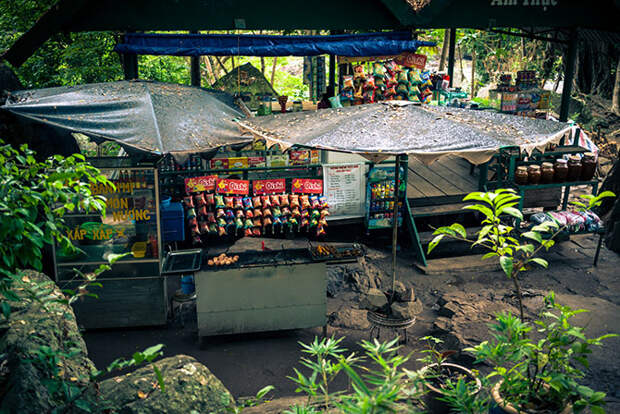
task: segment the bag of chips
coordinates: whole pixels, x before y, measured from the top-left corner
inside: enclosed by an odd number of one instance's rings
[[[217,230],[218,228],[216,224],[210,224],[208,229],[208,233],[212,235],[217,234]]]
[[[385,73],[386,70],[385,69],[382,63],[376,62],[374,63],[373,64],[373,76],[378,77],[382,77]]]
[[[243,205],[245,209],[251,209],[253,208],[252,199],[251,197],[244,197],[243,200]]]
[[[245,216],[244,211],[242,210],[237,210],[236,213],[236,217],[239,218],[244,218]]]
[[[238,217],[235,221],[235,226],[237,229],[241,229],[245,226],[244,225],[243,219],[239,218]]]
[[[258,208],[262,206],[261,199],[261,197],[259,196],[255,196],[253,197],[252,198],[252,203],[254,208]]]
[[[289,208],[288,207],[284,207],[281,209],[282,215],[291,215],[291,212]]]
[[[308,227],[309,225],[309,219],[307,218],[302,218],[300,223],[302,228],[304,227]]]
[[[194,223],[194,224],[190,226],[190,230],[192,235],[195,235],[200,234],[200,230],[198,224],[199,223]]]
[[[255,237],[260,237],[261,235],[261,231],[259,227],[256,227],[252,229],[252,235]]]
[[[248,210],[246,211],[245,212],[245,217],[248,218],[254,218],[254,215],[252,210]]]
[[[261,200],[263,208],[267,208],[271,207],[271,201],[269,196],[261,196]]]
[[[183,197],[183,203],[185,208],[194,208],[193,197],[188,195]]]
[[[253,233],[252,232],[252,228],[246,228],[244,231],[244,236],[247,237],[252,237]]]
[[[206,205],[206,201],[203,194],[196,194],[198,195],[194,195],[194,201],[196,206],[200,207]]]
[[[324,218],[330,215],[329,211],[328,209],[324,209],[320,211],[320,218]]]
[[[272,207],[273,206],[280,206],[280,197],[277,195],[271,195],[270,197]]]
[[[320,218],[321,216],[319,210],[315,209],[313,210],[312,211],[310,216],[312,219],[316,218]]]
[[[233,204],[235,209],[243,209],[244,207],[243,202],[243,198],[241,197],[234,197],[234,201]]]
[[[325,196],[320,196],[319,199],[320,207],[323,208],[328,208],[329,206],[327,201],[327,197]]]
[[[208,225],[206,221],[200,221],[199,226],[201,235],[202,234],[207,234],[208,232]]]
[[[244,227],[246,228],[250,228],[253,227],[253,221],[250,219],[246,219],[244,223]]]
[[[318,219],[311,219],[310,222],[310,227],[314,227],[318,226]]]
[[[200,207],[199,212],[198,210],[198,215],[201,216],[206,216],[207,214],[207,209],[205,204],[204,206]]]
[[[215,223],[216,221],[215,214],[212,212],[208,212],[206,218],[208,223]]]
[[[282,224],[281,218],[279,217],[273,219],[273,225],[276,226],[281,226]],[[264,219],[263,217],[263,221],[264,221],[269,217],[265,217]]]
[[[214,194],[210,193],[205,193],[205,196],[206,204],[209,206],[215,205],[215,199]]]
[[[225,226],[227,224],[226,220],[222,217],[220,218],[218,218],[217,221],[218,226]]]
[[[253,226],[256,227],[262,227],[262,223],[260,218],[255,218],[253,221]]]
[[[224,203],[226,208],[234,208],[234,198],[232,197],[224,197]]]
[[[292,194],[289,196],[290,206],[292,208],[298,207],[300,206],[299,201],[299,196],[296,194]]]
[[[319,196],[311,196],[310,199],[310,204],[311,208],[320,208]]]
[[[216,209],[217,208],[225,208],[224,197],[220,195],[216,195],[215,198]]]
[[[267,208],[265,208],[262,213],[263,217],[273,217],[273,215],[271,209]]]
[[[309,196],[307,195],[303,195],[300,197],[301,201],[301,208],[303,209],[307,209],[310,207]]]
[[[196,217],[195,209],[191,208],[187,211],[187,218],[190,219]]]
[[[226,210],[226,218],[234,219],[235,216],[233,210]]]
[[[217,218],[224,217],[226,214],[223,208],[218,208],[216,211],[216,216]]]
[[[218,234],[219,236],[223,236],[227,235],[227,231],[225,226],[219,226],[218,229]]]
[[[302,210],[301,213],[301,217],[304,218],[308,218],[310,217],[310,213],[309,210]]]
[[[190,227],[196,225],[197,225],[197,220],[195,216],[190,218],[189,217],[188,224]]]
[[[278,217],[282,215],[280,208],[276,206],[271,209],[273,214],[273,217]]]
[[[271,218],[267,217],[263,219],[263,222],[264,226],[267,226],[272,224],[272,222]]]
[[[348,88],[352,89],[354,86],[353,81],[353,77],[349,75],[345,75],[347,76],[343,76],[343,89],[347,89]]]
[[[320,226],[317,229],[317,234],[316,232],[317,237],[323,236],[326,235],[326,232],[324,228]]]
[[[280,206],[285,207],[286,207],[290,206],[289,199],[288,195],[284,194],[279,196],[280,202]]]
[[[253,213],[254,217],[261,217],[263,215],[261,210],[257,208],[255,208]]]
[[[319,219],[318,224],[320,225],[318,226],[327,227],[328,225],[326,219]]]
[[[288,221],[290,226],[298,226],[298,219],[293,217],[290,217]]]

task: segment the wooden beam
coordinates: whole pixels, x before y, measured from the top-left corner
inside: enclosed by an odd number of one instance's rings
[[[533,34],[521,32],[513,32],[504,30],[496,29],[480,29],[485,30],[489,32],[509,35],[513,36],[526,38],[534,40],[539,40],[548,42],[552,42],[564,44],[568,44],[568,41],[559,39],[556,37],[549,37]]]
[[[564,56],[565,60],[565,71],[563,87],[561,99],[560,115],[559,122],[566,122],[569,114],[569,107],[572,89],[572,86],[575,73],[575,67],[578,43],[578,36],[577,29],[573,28],[570,33],[568,49]]]
[[[451,87],[453,86],[454,74],[455,51],[456,37],[456,28],[451,28],[450,31],[449,41],[448,58],[448,74],[450,78],[449,85]]]
[[[135,54],[121,54],[121,58],[124,74],[124,79],[129,80],[138,79],[139,75],[138,74],[138,56]]]

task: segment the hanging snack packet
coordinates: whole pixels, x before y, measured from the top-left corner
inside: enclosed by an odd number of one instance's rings
[[[235,227],[238,229],[240,229],[244,227],[244,223],[242,219],[241,218],[237,218],[235,221]]]
[[[207,210],[206,205],[199,208],[198,215],[201,216],[206,216],[207,214]]]
[[[215,214],[212,212],[208,212],[207,215],[207,222],[210,223],[215,223],[216,221]],[[223,214],[223,211],[222,212]]]
[[[223,218],[218,218],[217,221],[218,226],[225,226],[227,224],[225,219],[222,217]]]
[[[289,218],[285,216],[281,216],[283,217],[279,217],[280,221],[283,226],[288,224]]]
[[[255,218],[253,221],[253,226],[256,227],[262,227],[262,223],[260,218]]]
[[[194,209],[192,208],[190,208],[187,213],[187,218],[190,219],[196,217],[196,214]]]
[[[288,195],[284,194],[283,194],[279,196],[280,201],[280,205],[283,207],[287,207],[290,206],[289,199]]]
[[[243,200],[243,205],[245,209],[251,209],[253,208],[252,199],[251,197],[244,197]]]
[[[274,217],[278,217],[282,215],[281,212],[280,208],[276,206],[272,208],[272,212]]]
[[[317,209],[320,208],[319,196],[311,196],[310,199],[310,204],[313,209]]]
[[[326,219],[322,218],[324,219],[319,219],[318,224],[320,225],[318,226],[327,227],[328,225]]]
[[[313,219],[321,217],[321,215],[319,211],[320,210],[315,209],[313,211],[312,209],[311,218]]]
[[[325,196],[320,196],[319,198],[320,208],[328,208],[329,206],[327,201],[327,197]]]
[[[252,210],[247,210],[245,213],[245,217],[248,218],[254,218],[254,215]]]
[[[259,196],[255,196],[253,197],[252,198],[252,203],[254,208],[258,208],[262,206],[261,199],[261,197]]]
[[[282,215],[287,215],[285,216],[291,215],[291,212],[289,208],[287,207],[283,207],[282,210]]]
[[[244,216],[244,211],[242,210],[237,210],[236,213],[236,217],[239,218],[244,218],[245,214]]]
[[[309,225],[309,219],[307,218],[302,218],[301,221],[301,227],[308,227]]]
[[[260,237],[261,235],[261,231],[259,227],[256,227],[252,229],[252,233],[254,237]]]
[[[233,208],[234,206],[234,198],[232,197],[224,197],[224,203],[226,208]]]
[[[317,229],[317,237],[323,236],[327,234],[326,233],[325,229],[321,226],[320,225]]]
[[[203,194],[196,194],[198,195],[194,195],[194,197],[195,205],[199,207],[206,205],[206,201]]]
[[[299,196],[295,194],[291,194],[289,197],[290,205],[291,208],[299,207],[300,206],[299,201]]]
[[[225,208],[224,197],[220,195],[216,195],[215,198],[215,202],[216,208]]]
[[[261,210],[257,208],[255,208],[253,213],[255,217],[261,217],[263,215]]]
[[[195,216],[190,218],[189,217],[188,224],[190,227],[196,225],[197,225],[197,220]]]
[[[218,208],[216,211],[216,216],[217,218],[224,217],[226,214],[223,208]]]
[[[310,207],[309,196],[307,195],[303,195],[299,198],[301,198],[301,208],[303,209],[307,209]]]
[[[261,196],[261,200],[263,208],[266,208],[271,207],[271,201],[269,196]]]
[[[227,235],[227,231],[225,226],[219,226],[218,229],[218,234],[219,236],[223,236]]]
[[[214,194],[210,193],[204,193],[205,201],[206,199],[206,204],[209,206],[211,206],[215,204],[215,199]]]
[[[273,226],[281,226],[282,224],[281,218],[274,218],[273,221]],[[265,222],[268,218],[269,217],[266,217],[262,220]]]
[[[382,63],[376,62],[374,63],[373,64],[373,74],[375,77],[382,76],[385,74],[385,69]]]
[[[263,220],[264,227],[265,226],[267,226],[272,224],[272,220],[268,217],[265,217]]]
[[[309,218],[310,216],[309,210],[302,210],[301,213],[301,217],[304,218]]]
[[[208,232],[208,225],[206,221],[200,221],[199,226],[201,235],[202,234],[207,234]]]
[[[194,208],[193,197],[188,195],[183,197],[183,203],[185,208]]]
[[[194,224],[190,226],[190,228],[192,235],[195,235],[200,233],[200,229],[199,228],[198,223],[194,223]]]
[[[235,216],[233,210],[226,210],[226,216],[227,220],[228,218],[230,219],[234,219]]]
[[[324,209],[322,210],[321,210],[320,214],[320,218],[322,218],[322,219],[330,215],[329,211],[328,209]]]
[[[354,85],[353,82],[353,77],[349,75],[343,77],[343,89],[351,88],[352,89]]]
[[[243,198],[241,197],[234,197],[234,201],[233,204],[235,209],[242,209],[244,208],[243,203]]]
[[[250,219],[246,219],[244,223],[243,224],[244,228],[249,228],[253,227],[253,221]]]
[[[298,226],[298,219],[293,217],[290,217],[288,221],[290,226]]]
[[[310,227],[314,227],[318,226],[318,220],[316,219],[311,219],[310,222]]]
[[[217,230],[218,228],[216,224],[210,224],[208,229],[208,233],[212,235],[217,234]]]
[[[252,229],[250,228],[246,228],[244,232],[244,236],[247,237],[252,237]]]
[[[272,207],[273,206],[280,206],[280,197],[277,195],[271,195],[270,197]]]
[[[265,208],[262,213],[263,217],[273,217],[273,215],[271,209],[267,208]]]

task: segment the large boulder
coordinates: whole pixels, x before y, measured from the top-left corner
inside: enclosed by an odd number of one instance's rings
[[[179,355],[172,357],[166,358],[138,369],[130,373],[100,382],[100,389],[103,399],[114,410],[121,414],[156,413],[180,414],[199,413],[225,413],[233,409],[235,405],[234,398],[217,377],[212,374],[207,368],[192,357],[185,355]],[[152,365],[157,366],[163,376],[165,387],[164,392],[159,388]]]
[[[89,386],[90,374],[95,367],[88,358],[86,346],[80,334],[71,308],[63,304],[50,301],[42,302],[33,300],[28,292],[36,291],[40,292],[47,291],[50,298],[63,296],[53,282],[46,275],[32,271],[24,271],[14,290],[21,300],[9,302],[11,306],[11,314],[9,320],[1,325],[0,355],[3,355],[2,386],[4,393],[0,406],[0,412],[15,413],[45,413],[62,406],[65,402],[63,393],[49,391],[54,383],[51,374],[52,369],[56,370],[57,376],[65,378],[67,382],[82,388]],[[53,369],[44,354],[73,353],[71,358],[60,357],[57,364]]]
[[[388,304],[387,299],[385,295],[381,290],[377,289],[369,289],[367,293],[363,294],[360,303],[360,308],[368,310],[373,311],[383,310]]]
[[[407,319],[412,318],[416,315],[422,312],[422,305],[420,301],[413,301],[409,302],[394,302],[391,306],[391,312],[392,316],[396,318]]]
[[[330,325],[336,327],[346,328],[348,329],[365,330],[370,328],[370,324],[367,318],[367,311],[365,310],[343,307],[343,308],[332,314],[330,318]]]

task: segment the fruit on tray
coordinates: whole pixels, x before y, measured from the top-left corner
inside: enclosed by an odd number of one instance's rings
[[[237,255],[232,256],[228,256],[224,253],[223,253],[218,256],[213,257],[213,258],[208,260],[207,264],[209,265],[207,266],[224,266],[231,265],[238,262],[239,256]]]

